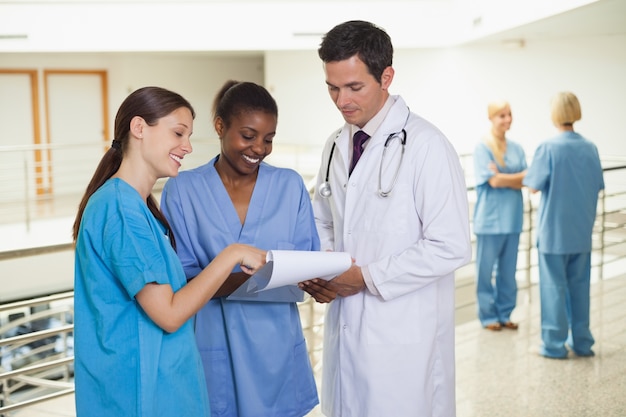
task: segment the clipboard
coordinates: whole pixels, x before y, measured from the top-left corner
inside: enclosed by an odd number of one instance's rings
[[[267,252],[266,259],[266,264],[227,298],[228,300],[251,301],[299,302],[304,300],[304,292],[298,288],[297,283],[315,278],[329,280],[349,269],[352,264],[352,258],[348,252],[332,252],[285,250],[272,250]]]

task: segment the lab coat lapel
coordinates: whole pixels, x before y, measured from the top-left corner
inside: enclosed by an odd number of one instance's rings
[[[371,138],[356,167],[348,180],[346,189],[344,214],[346,231],[346,247],[349,251],[353,247],[353,243],[350,239],[354,231],[363,226],[365,209],[373,194],[378,192],[379,171],[385,142],[390,134],[400,132],[404,127],[409,111],[404,101],[398,96],[384,121]],[[391,184],[390,176],[396,171],[387,172],[390,167],[395,170],[399,163],[399,153],[402,148],[394,144],[384,162],[384,171],[382,175],[385,184]]]
[[[365,175],[370,178],[372,174],[378,176],[379,165],[382,155],[383,148],[386,140],[392,133],[400,133],[404,127],[410,111],[401,97],[397,96],[395,102],[382,123],[368,142],[366,148],[353,172],[353,175]],[[362,174],[357,174],[358,170]],[[349,147],[348,143],[345,150]]]
[[[336,145],[335,153],[339,155],[333,155],[333,161],[335,164],[339,164],[343,165],[342,173],[341,177],[347,177],[350,161],[350,151],[349,149],[351,145],[350,136],[350,125],[346,123],[339,134],[335,141]]]

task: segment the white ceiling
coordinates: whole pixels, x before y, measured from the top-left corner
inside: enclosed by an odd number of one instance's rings
[[[160,0],[38,0],[0,0],[0,52],[123,52],[127,51],[252,53],[270,50],[304,50],[317,48],[323,33],[339,22],[352,19],[370,20],[385,28],[391,36],[396,48],[424,48],[507,41],[538,41],[546,39],[613,35],[626,33],[626,0],[307,0]]]
[[[474,43],[505,42],[514,40],[531,41],[554,40],[566,38],[570,39],[600,36],[621,35],[626,34],[626,0],[600,0],[590,4],[568,10],[559,14],[541,19],[516,27],[511,28],[477,39]]]

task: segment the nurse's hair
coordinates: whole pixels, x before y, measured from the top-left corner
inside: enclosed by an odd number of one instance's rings
[[[503,110],[507,108],[511,108],[509,102],[503,99],[496,99],[498,100],[493,100],[489,102],[487,106],[487,110],[488,118],[491,119],[494,115]]]
[[[392,66],[393,58],[393,46],[390,36],[381,28],[369,22],[357,20],[352,20],[337,25],[324,35],[318,51],[318,55],[324,63],[343,61],[356,55],[366,66],[370,74],[381,84],[382,74],[386,68]]]
[[[271,95],[264,87],[252,82],[241,82],[233,80],[228,80],[222,87],[216,95],[213,104],[213,119],[214,123],[219,117],[223,122],[225,127],[229,127],[233,117],[237,116],[242,113],[254,111],[259,111],[278,116],[278,108],[275,100]]]
[[[114,125],[114,137],[111,146],[103,156],[93,176],[88,185],[80,203],[73,227],[73,240],[77,240],[81,221],[85,208],[90,197],[109,179],[118,171],[128,147],[130,136],[130,128],[131,120],[136,116],[140,116],[150,127],[158,124],[159,120],[180,108],[186,108],[190,110],[193,118],[195,118],[195,111],[189,102],[177,93],[160,87],[148,86],[139,89],[130,94],[121,104],[116,115]],[[171,244],[175,248],[174,236],[170,226],[165,217],[160,211],[154,198],[151,194],[146,202],[151,213],[168,229]]]
[[[486,140],[486,144],[492,152],[497,163],[502,167],[506,166],[504,158],[504,152],[496,143],[491,130]],[[487,114],[490,121],[496,114],[506,109],[510,110],[510,106],[509,102],[503,99],[497,99],[489,102],[487,106]]]
[[[551,117],[552,121],[555,126],[571,126],[582,117],[580,103],[576,96],[570,92],[559,92],[552,98],[551,105]]]

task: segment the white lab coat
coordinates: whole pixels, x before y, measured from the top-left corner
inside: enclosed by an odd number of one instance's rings
[[[427,121],[412,113],[400,97],[396,101],[383,122],[370,140],[350,178],[347,174],[349,162],[349,129],[347,125],[328,139],[323,152],[317,187],[324,181],[332,142],[336,142],[329,177],[333,195],[328,199],[320,197],[316,189],[313,204],[322,250],[348,251],[359,266],[367,267],[380,296],[366,289],[355,295],[336,299],[328,305],[325,320],[321,409],[325,415],[335,417],[402,417],[455,416],[454,293],[454,271],[471,260],[471,252],[467,190],[457,153],[442,133]],[[404,127],[407,133],[406,149],[396,184],[388,198],[378,196],[379,169],[385,140],[391,132],[400,132]],[[384,162],[382,179],[383,189],[388,190],[399,161],[401,145],[396,137],[389,146]]]

